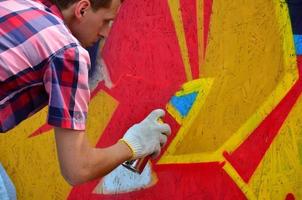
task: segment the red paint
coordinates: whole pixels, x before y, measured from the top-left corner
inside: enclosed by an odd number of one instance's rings
[[[180,0],[180,5],[182,16],[183,23],[188,51],[191,68],[193,80],[199,77],[199,67],[198,46],[197,27],[197,23],[196,0]]]
[[[216,163],[192,164],[164,165],[154,165],[156,173],[157,171],[158,181],[156,185],[147,189],[133,192],[111,195],[104,195],[90,194],[84,195],[79,191],[69,199],[78,200],[86,199],[95,200],[131,200],[135,199],[152,200],[164,200],[171,199],[175,200],[194,199],[205,199],[218,200],[222,199],[227,200],[242,200],[247,199],[242,192],[223,169],[222,170],[223,165],[215,162]]]
[[[199,78],[199,64],[203,62],[205,58],[199,58],[199,50],[198,45],[202,45],[203,47],[202,51],[204,56],[205,56],[207,46],[208,42],[209,27],[210,23],[210,19],[212,12],[212,0],[204,0],[203,5],[203,10],[201,11],[203,16],[203,23],[202,27],[203,35],[203,44],[198,44],[198,40],[197,13],[197,0],[181,0],[180,3],[181,10],[184,28],[186,38],[186,42],[188,49],[189,58],[191,66],[192,75],[193,79]]]
[[[285,200],[295,200],[295,198],[293,194],[291,193],[287,194],[287,195]]]
[[[263,121],[252,133],[245,142],[240,145],[238,149],[231,153],[224,152],[224,157],[228,160],[241,176],[245,182],[248,182],[270,146],[272,142],[277,135],[284,122],[301,94],[302,90],[302,81],[301,77],[302,65],[302,56],[298,56],[299,79],[279,104]]]
[[[174,94],[186,80],[184,68],[173,23],[171,17],[167,2],[162,0],[148,1],[135,0],[131,1],[125,1],[116,20],[103,51],[103,56],[115,86],[113,89],[109,90],[100,85],[97,89],[103,89],[111,96],[116,99],[119,103],[110,121],[102,134],[102,138],[97,142],[97,147],[102,147],[110,145],[116,142],[126,131],[133,123],[140,122],[155,108],[164,108]],[[79,187],[73,188],[68,198],[73,199],[84,196],[90,198],[97,182],[91,182]],[[168,115],[163,119],[170,124],[175,135],[179,127],[174,119]]]
[[[125,1],[119,14],[117,19],[114,24],[111,31],[110,36],[107,40],[103,52],[103,56],[105,61],[108,66],[110,75],[115,85],[118,85],[123,76],[129,76],[137,78],[142,78],[148,83],[155,84],[160,88],[164,89],[170,86],[171,81],[174,81],[173,87],[179,88],[181,83],[185,81],[185,77],[184,68],[173,23],[171,17],[167,2],[158,0],[154,1],[142,1],[135,0],[131,1]]]
[[[153,109],[159,107],[164,107],[175,92],[179,90],[181,84],[186,81],[183,63],[182,63],[175,31],[170,16],[168,7],[166,2],[159,0],[150,2],[137,0],[138,1],[126,1],[114,26],[110,37],[107,41],[103,54],[116,87],[111,90],[103,89],[107,92],[119,102],[119,104],[97,145],[99,147],[107,146],[115,143],[134,122],[139,122]],[[152,165],[158,177],[158,181],[156,185],[147,189],[131,193],[114,195],[100,195],[92,194],[98,182],[96,181],[77,187],[74,187],[67,199],[167,199],[171,198],[176,199],[192,198],[201,199],[245,199],[242,192],[225,172],[218,163],[206,163],[202,164]],[[179,128],[175,121],[169,116],[163,119],[170,124],[174,133],[170,138],[170,142]],[[133,26],[134,24],[138,25],[139,29]],[[157,27],[150,26],[150,24],[154,25]],[[160,31],[154,31],[154,28]],[[158,33],[164,31],[164,34]]]
[[[50,125],[46,123],[44,124],[35,131],[29,136],[30,137],[28,138],[33,137],[40,135],[49,131],[54,128],[53,127],[53,126]]]
[[[208,39],[210,23],[210,19],[212,14],[212,10],[213,0],[204,0],[204,45],[203,43],[204,47],[204,51],[203,55],[206,55],[206,51],[207,47],[206,49],[208,43]]]

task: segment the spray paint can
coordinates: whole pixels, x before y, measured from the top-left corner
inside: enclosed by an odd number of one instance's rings
[[[151,155],[150,155],[148,156],[147,156],[143,158],[141,158],[134,160],[125,161],[122,165],[123,166],[132,171],[133,172],[140,174],[142,173],[146,165],[151,157]],[[157,121],[162,124],[163,124],[163,121],[160,117]]]
[[[133,172],[140,174],[142,173],[146,165],[150,158],[150,156],[146,156],[146,157],[134,160],[127,161],[122,164],[125,167]]]

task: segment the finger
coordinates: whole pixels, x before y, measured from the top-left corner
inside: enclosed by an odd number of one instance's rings
[[[148,118],[152,121],[157,121],[158,119],[159,118],[164,116],[165,115],[165,111],[162,109],[157,109],[155,110],[154,110],[149,114],[147,118]]]
[[[166,144],[167,140],[167,136],[163,134],[160,134],[160,146],[162,147]]]
[[[159,144],[156,148],[156,150],[151,154],[151,158],[154,159],[155,159],[160,155],[161,149],[160,145]]]
[[[157,127],[158,127],[157,130],[166,135],[170,135],[171,133],[171,128],[168,124],[164,123],[166,124],[158,124]]]

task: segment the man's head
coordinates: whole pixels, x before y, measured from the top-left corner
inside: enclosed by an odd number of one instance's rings
[[[89,47],[94,43],[101,38],[107,37],[110,30],[110,26],[116,15],[121,2],[121,0],[52,0],[61,10],[66,24],[69,28],[74,36],[79,40],[84,47]]]

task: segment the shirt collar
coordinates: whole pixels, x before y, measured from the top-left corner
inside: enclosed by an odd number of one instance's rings
[[[53,3],[49,0],[36,0],[39,2],[45,5],[49,10],[51,12],[55,15],[63,20],[63,17],[62,13],[58,7]]]

